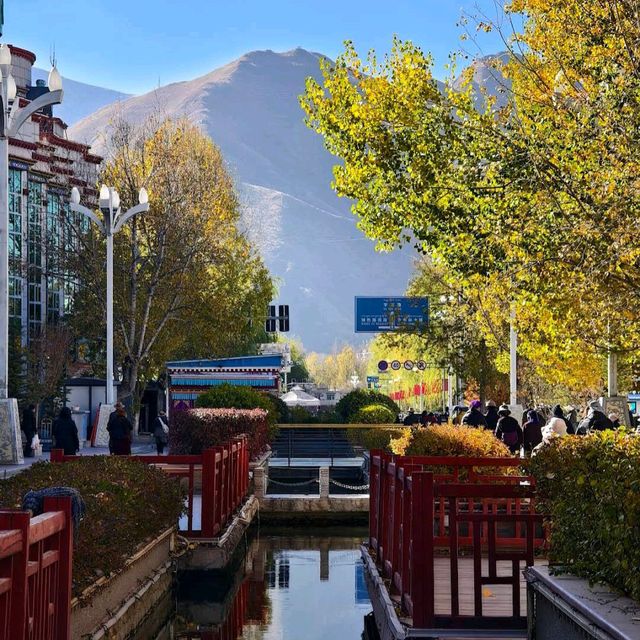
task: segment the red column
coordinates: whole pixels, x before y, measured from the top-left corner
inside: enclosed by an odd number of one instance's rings
[[[216,457],[216,449],[208,449],[202,452],[202,487],[201,510],[201,537],[209,538],[214,537],[216,492],[216,479],[215,475]]]
[[[22,546],[20,552],[15,554],[12,559],[12,582],[11,586],[9,618],[9,637],[13,640],[24,640],[27,636],[28,597],[27,571],[29,540],[30,514],[28,512],[8,511],[0,511],[0,530],[20,530],[22,539]]]
[[[44,512],[62,511],[65,515],[65,529],[59,533],[58,539],[59,551],[59,559],[58,578],[56,592],[57,606],[55,616],[56,623],[53,637],[57,640],[71,640],[71,608],[72,584],[73,536],[72,502],[70,497],[63,497],[57,498],[52,497],[44,499]]]
[[[429,472],[413,472],[412,477],[412,495],[411,516],[412,538],[411,561],[411,598],[413,606],[413,624],[415,628],[428,628],[433,627],[434,619],[434,571],[433,552],[434,548],[433,531],[434,498],[433,485],[433,474]]]

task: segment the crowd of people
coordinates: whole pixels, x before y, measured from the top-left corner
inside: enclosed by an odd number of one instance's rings
[[[521,422],[514,418],[508,405],[504,404],[497,406],[493,400],[487,401],[484,408],[481,401],[476,399],[471,402],[469,407],[455,406],[450,419],[455,424],[489,430],[515,454],[519,453],[523,450],[528,453],[534,453],[536,448],[556,437],[568,435],[586,435],[592,431],[616,429],[621,426],[620,416],[615,413],[606,414],[601,404],[597,401],[589,402],[584,410],[582,418],[578,418],[578,410],[570,405],[564,408],[559,404],[552,407],[538,407],[525,410]],[[405,426],[427,426],[450,421],[449,413],[439,413],[424,411],[418,414],[410,408],[402,421]],[[631,424],[635,423],[631,415]]]

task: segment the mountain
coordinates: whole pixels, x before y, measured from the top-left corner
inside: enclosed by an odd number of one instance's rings
[[[104,134],[116,113],[133,122],[142,122],[149,114],[159,111],[174,118],[186,117],[201,126],[221,149],[237,184],[243,206],[243,223],[249,236],[256,244],[279,285],[279,303],[290,304],[292,333],[300,337],[307,349],[328,352],[335,343],[354,342],[359,338],[353,333],[354,295],[402,295],[411,275],[414,252],[407,248],[387,254],[380,254],[358,229],[348,201],[338,198],[331,189],[332,167],[337,161],[324,149],[321,137],[306,128],[298,101],[308,76],[320,77],[319,66],[321,55],[298,48],[290,52],[254,51],[202,77],[161,87],[147,94],[126,99],[98,110],[70,127],[69,138],[90,143],[99,154],[103,148]]]
[[[72,80],[63,77],[64,99],[62,104],[54,107],[55,115],[68,124],[74,123],[106,105],[129,98],[131,95],[112,90]],[[33,85],[39,79],[47,81],[49,72],[35,67],[32,70],[32,79]]]

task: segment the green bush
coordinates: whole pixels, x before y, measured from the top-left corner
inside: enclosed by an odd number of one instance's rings
[[[261,409],[214,409],[199,408],[190,410],[174,412],[169,429],[169,446],[171,454],[198,455],[204,450],[227,443],[235,437],[245,433],[248,437],[250,458],[255,459],[265,450],[269,441],[269,431],[267,421],[267,413]]]
[[[342,418],[346,422],[350,422],[352,416],[358,412],[361,408],[371,405],[383,405],[389,408],[394,415],[392,422],[395,422],[395,416],[399,415],[400,410],[398,406],[392,399],[385,395],[371,390],[357,389],[343,396],[336,406],[336,411]]]
[[[387,406],[380,404],[373,404],[361,408],[354,414],[350,417],[349,422],[355,424],[392,424],[395,422],[396,416]]]
[[[107,575],[122,568],[127,557],[133,555],[139,547],[175,524],[184,510],[183,495],[178,481],[152,466],[120,456],[80,456],[75,461],[58,464],[40,462],[12,477],[0,482],[0,508],[20,508],[23,496],[29,491],[56,486],[66,486],[78,489],[86,505],[86,514],[79,527],[73,562],[73,593],[78,595],[102,575]]]
[[[352,428],[347,430],[348,438],[353,445],[360,446],[366,450],[381,449],[390,453],[390,445],[392,438],[397,437],[400,432],[400,429],[391,429],[378,427],[372,428]]]
[[[286,404],[278,398],[246,386],[236,386],[229,384],[223,384],[212,388],[198,397],[196,403],[196,408],[222,408],[245,409],[262,409],[267,412],[269,425],[286,420],[288,411]]]
[[[530,468],[537,482],[539,511],[549,516],[550,536],[549,563],[595,583],[600,582],[606,583],[636,600],[640,600],[640,486],[640,438],[617,431],[592,432],[588,437],[566,437],[554,439],[530,460]]]

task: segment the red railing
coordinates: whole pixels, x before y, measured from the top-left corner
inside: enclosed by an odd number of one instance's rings
[[[178,455],[156,456],[139,455],[129,457],[144,463],[155,465],[171,476],[187,480],[187,528],[182,531],[186,537],[199,538],[211,538],[216,536],[225,526],[234,512],[241,504],[248,491],[249,485],[249,454],[246,436],[241,436],[224,445],[206,450],[200,455]],[[62,450],[54,449],[51,453],[51,462],[62,462],[77,461],[79,456],[65,456]],[[200,477],[201,490],[198,502],[198,481]],[[200,527],[196,526],[198,511],[200,515]]]
[[[517,475],[483,474],[474,470],[480,468],[518,467],[522,463],[516,459],[393,457],[374,450],[371,457],[370,482],[370,544],[382,573],[391,580],[391,589],[400,596],[405,609],[413,618],[414,626],[423,628],[502,626],[521,628],[526,620],[520,610],[520,563],[532,564],[534,551],[545,543],[541,516],[535,513],[535,487],[530,477]],[[482,616],[482,588],[489,584],[512,585],[512,616]],[[473,610],[460,615],[459,566],[462,551],[474,559],[465,576],[474,583]],[[448,577],[450,601],[447,614],[435,614],[436,584],[446,578],[434,574],[435,565],[441,566],[447,552],[449,559]],[[497,561],[511,562],[511,575],[497,576]],[[447,469],[446,473],[438,474],[421,470],[425,467]],[[483,556],[488,564],[488,575],[483,575]],[[458,482],[463,475],[466,482]]]
[[[70,615],[73,539],[73,529],[70,498],[45,498],[44,503],[45,513],[32,518],[29,512],[7,510],[0,511],[0,640],[71,640]]]

